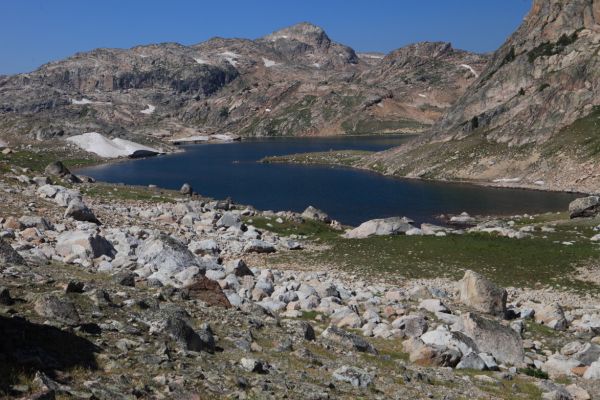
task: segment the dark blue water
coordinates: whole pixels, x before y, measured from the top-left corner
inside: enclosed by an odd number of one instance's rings
[[[219,199],[230,197],[238,203],[253,205],[259,209],[303,211],[309,204],[321,209],[343,223],[354,225],[369,219],[398,215],[410,217],[419,222],[434,222],[437,214],[467,211],[471,214],[506,215],[564,210],[575,196],[570,194],[512,189],[488,188],[465,184],[454,184],[392,178],[368,172],[338,167],[274,164],[261,164],[256,161],[266,156],[338,149],[382,150],[403,143],[408,138],[399,136],[385,137],[368,136],[364,137],[304,138],[282,138],[254,139],[238,143],[185,146],[184,153],[86,168],[77,172],[103,181],[139,185],[153,184],[170,189],[179,189],[184,182],[189,182],[199,194]]]

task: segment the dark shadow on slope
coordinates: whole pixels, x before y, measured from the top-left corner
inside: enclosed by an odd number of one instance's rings
[[[98,366],[95,359],[95,354],[101,349],[89,341],[73,333],[49,326],[32,323],[22,318],[8,318],[0,315],[0,395],[10,393],[10,386],[18,383],[19,376],[33,376],[36,371],[42,371],[51,377],[56,377],[56,371],[64,371],[75,367],[96,370]]]

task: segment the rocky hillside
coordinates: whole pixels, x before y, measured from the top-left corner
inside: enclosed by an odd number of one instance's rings
[[[454,99],[459,97],[484,68],[487,57],[452,49],[448,43],[426,43],[409,46],[386,55],[375,53],[357,53],[351,48],[332,41],[321,28],[302,22],[255,40],[214,38],[192,46],[167,43],[123,49],[99,49],[47,64],[30,73],[0,77],[0,130],[4,139],[12,140],[24,138],[42,140],[94,131],[113,136],[150,136],[158,139],[228,132],[248,136],[285,135],[323,135],[327,134],[422,131],[438,120]]]
[[[200,197],[186,184],[179,193],[153,188],[103,184],[71,174],[62,163],[53,162],[44,169],[37,158],[12,154],[0,159],[0,317],[0,398],[39,399],[356,399],[593,399],[600,394],[600,316],[598,304],[600,277],[595,268],[580,268],[599,247],[600,199],[596,196],[574,200],[569,209],[574,221],[550,220],[557,215],[517,216],[510,220],[482,219],[462,215],[452,218],[453,228],[426,224],[416,228],[408,218],[373,219],[346,231],[321,211],[309,206],[303,213],[259,211],[252,207]],[[397,261],[408,261],[407,269],[396,269]],[[499,267],[500,260],[510,263],[510,268]],[[497,278],[511,287],[498,286]],[[387,252],[399,249],[393,258]]]
[[[600,2],[589,0],[564,1],[537,0],[521,26],[492,57],[488,65],[475,82],[436,124],[430,133],[408,148],[392,150],[367,162],[389,172],[412,176],[457,179],[489,180],[554,189],[598,190],[600,183],[598,168],[600,133],[598,125],[600,98],[598,51],[600,47]]]

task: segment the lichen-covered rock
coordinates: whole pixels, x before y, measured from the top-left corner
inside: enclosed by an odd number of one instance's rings
[[[480,312],[496,315],[503,316],[506,310],[507,291],[495,285],[485,277],[471,270],[467,270],[463,278],[459,283],[459,298],[462,303]]]

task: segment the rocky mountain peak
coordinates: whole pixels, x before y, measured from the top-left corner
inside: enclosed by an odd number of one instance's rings
[[[274,32],[264,37],[265,40],[274,42],[278,40],[294,40],[317,47],[329,46],[331,40],[322,28],[313,24],[306,22],[302,22]]]

